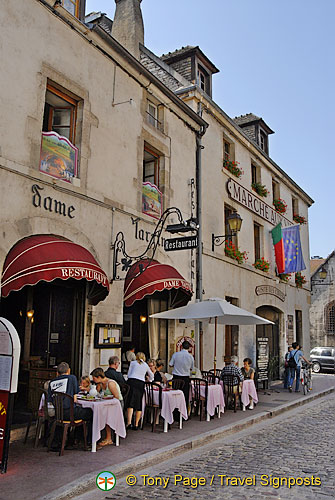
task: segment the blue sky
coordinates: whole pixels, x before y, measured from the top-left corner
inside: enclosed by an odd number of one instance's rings
[[[232,117],[251,112],[261,117],[275,132],[270,138],[270,156],[283,169],[314,199],[315,203],[309,210],[311,255],[327,256],[335,247],[335,221],[333,205],[335,194],[335,168],[333,155],[335,106],[334,101],[335,79],[334,58],[335,36],[334,22],[335,16],[335,0],[229,0],[143,0],[141,4],[145,29],[145,45],[157,55],[171,51],[186,45],[198,45],[220,71],[213,79],[213,99]],[[86,12],[101,11],[114,18],[115,0],[87,0]]]

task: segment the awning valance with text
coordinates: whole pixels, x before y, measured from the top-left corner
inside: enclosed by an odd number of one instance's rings
[[[35,285],[41,281],[51,282],[56,279],[66,280],[71,279],[80,280],[84,279],[90,283],[89,300],[94,305],[105,298],[109,292],[109,282],[106,275],[90,252],[82,246],[60,236],[48,235],[35,235],[19,241],[9,252],[5,261],[2,275],[1,290],[2,297],[7,297],[10,292],[20,290],[27,285]]]
[[[127,307],[131,306],[135,301],[143,299],[146,295],[151,295],[156,292],[160,292],[167,290],[178,289],[188,295],[188,301],[192,294],[192,293],[190,284],[184,279],[174,267],[166,264],[162,264],[155,260],[141,260],[133,265],[129,270],[125,281],[124,290],[124,302]]]

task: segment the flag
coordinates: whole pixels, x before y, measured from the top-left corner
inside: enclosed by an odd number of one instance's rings
[[[285,269],[285,263],[284,246],[282,232],[281,224],[280,223],[271,231],[273,243],[275,251],[275,256],[278,275],[284,273]]]
[[[285,262],[285,273],[297,272],[306,269],[306,267],[303,258],[300,238],[299,225],[287,227],[282,230],[284,244]]]

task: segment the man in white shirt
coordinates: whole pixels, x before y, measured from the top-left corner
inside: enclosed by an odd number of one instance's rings
[[[188,341],[184,341],[182,345],[182,350],[173,354],[171,359],[169,365],[173,367],[172,373],[173,375],[173,379],[180,379],[184,381],[184,386],[183,390],[185,398],[186,405],[188,406],[189,398],[189,394],[190,376],[191,372],[194,368],[194,359],[192,355],[188,352],[190,345]]]

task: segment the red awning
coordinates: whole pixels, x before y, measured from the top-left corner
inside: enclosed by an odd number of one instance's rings
[[[173,266],[162,264],[154,260],[141,260],[132,266],[129,270],[125,281],[124,290],[124,302],[127,307],[131,306],[137,300],[142,300],[145,296],[150,295],[156,292],[161,292],[165,290],[180,289],[190,296],[192,294],[190,285],[178,272]],[[140,272],[142,268],[144,271]]]
[[[91,303],[95,304],[104,299],[109,294],[109,282],[106,275],[90,252],[83,247],[59,236],[47,235],[36,235],[21,240],[10,250],[5,261],[2,275],[1,292],[2,297],[7,297],[10,292],[20,290],[27,285],[35,285],[41,281],[51,282],[56,279],[66,280],[72,278],[78,280],[84,279],[92,283],[93,293],[88,294],[92,297]]]

